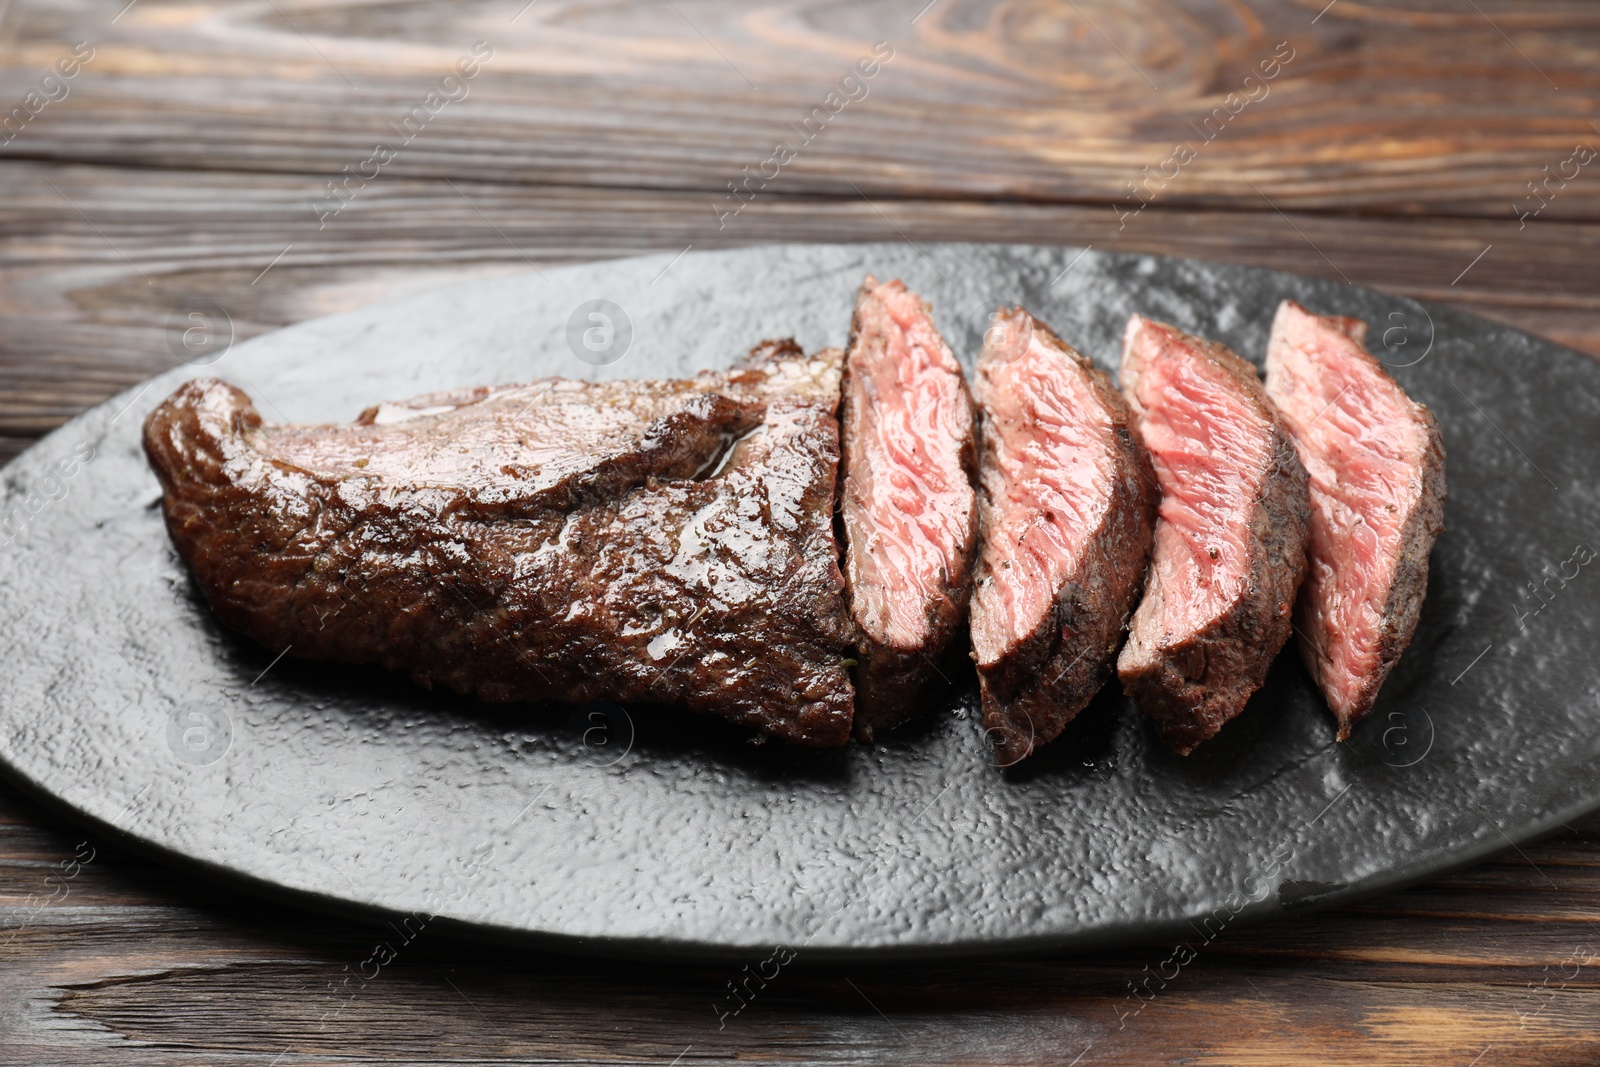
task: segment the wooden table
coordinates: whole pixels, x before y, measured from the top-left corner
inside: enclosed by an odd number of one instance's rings
[[[1395,8],[1327,0],[875,0],[846,4],[681,0],[404,2],[400,0],[0,0],[0,454],[8,458],[69,416],[174,363],[197,299],[222,309],[201,326],[223,341],[444,282],[583,259],[794,240],[1017,240],[1184,254],[1318,274],[1461,306],[1600,356],[1600,160],[1578,162],[1600,146],[1600,7],[1561,0],[1409,0]],[[122,853],[0,787],[0,1063],[269,1065],[575,1061],[696,1065],[735,1058],[816,1063],[1593,1064],[1600,1056],[1600,819],[1431,884],[1293,922],[1226,932],[1148,1002],[1134,992],[1171,952],[1162,943],[1084,958],[952,966],[793,968],[722,1028],[713,1009],[729,968],[607,964],[420,938],[353,998],[339,992],[390,931],[267,905]]]

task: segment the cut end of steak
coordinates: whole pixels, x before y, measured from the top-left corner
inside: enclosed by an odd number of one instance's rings
[[[899,281],[880,283],[869,275],[858,294],[845,363],[843,394],[843,487],[840,513],[846,545],[846,575],[852,612],[859,631],[857,732],[865,740],[927,708],[926,688],[941,679],[937,663],[960,626],[966,610],[977,531],[976,499],[971,480],[975,462],[972,404],[961,368],[935,328],[928,305]]]
[[[1161,502],[1146,590],[1117,665],[1124,689],[1156,723],[1165,745],[1186,755],[1242,710],[1291,632],[1294,598],[1306,571],[1307,479],[1288,434],[1252,366],[1227,348],[1136,315],[1130,319],[1124,339],[1122,383],[1161,487]]]
[[[1158,493],[1149,458],[1130,428],[1131,411],[1109,377],[1020,307],[1000,310],[978,362],[977,390],[982,413],[981,492],[982,541],[971,608],[970,636],[980,677],[984,723],[1002,767],[1012,765],[1061,733],[1108,679],[1124,627],[1141,591],[1155,522]]]
[[[162,484],[169,535],[220,619],[270,648],[308,659],[377,664],[496,702],[600,699],[661,703],[720,716],[796,744],[840,745],[849,738],[855,698],[845,661],[856,636],[844,603],[833,527],[841,354],[831,350],[808,358],[790,342],[761,345],[743,367],[684,381],[591,383],[561,379],[446,393],[370,408],[352,425],[265,425],[246,394],[216,379],[192,380],[155,410],[145,424],[145,450]]]
[[[1370,711],[1381,686],[1413,636],[1426,590],[1430,552],[1442,528],[1446,460],[1438,425],[1429,409],[1413,401],[1361,343],[1366,328],[1357,320],[1315,315],[1293,301],[1284,301],[1275,317],[1268,349],[1266,387],[1290,431],[1310,479],[1309,572],[1296,609],[1301,654],[1337,719],[1340,741]]]

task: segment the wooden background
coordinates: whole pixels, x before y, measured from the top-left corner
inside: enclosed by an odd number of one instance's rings
[[[1600,151],[1600,6],[1577,0],[1411,0],[1388,7],[1347,0],[934,0],[595,0],[230,0],[0,0],[0,122],[22,108],[0,143],[0,459],[87,406],[174,364],[172,313],[200,297],[225,309],[235,340],[392,294],[471,277],[632,253],[798,240],[1019,240],[1172,253],[1271,266],[1448,302],[1600,356],[1600,159],[1574,164],[1576,146]],[[1298,921],[1226,932],[1134,1017],[1128,989],[1170,953],[1165,944],[1085,958],[938,967],[791,969],[720,1031],[713,1008],[730,968],[603,964],[451,943],[427,931],[350,1002],[332,992],[387,932],[258,903],[117,852],[0,787],[0,1062],[245,1065],[609,1062],[695,1065],[737,1059],[816,1063],[1592,1064],[1600,1059],[1600,819],[1434,884]],[[312,210],[346,165],[355,170],[478,40],[494,49],[483,69],[329,219]],[[894,58],[733,218],[727,184],[758,167],[878,40]],[[1173,178],[1133,192],[1182,142],[1194,155]],[[77,43],[88,59],[71,79],[43,80]],[[1244,82],[1273,54],[1293,56],[1270,82]],[[1208,140],[1201,124],[1220,107],[1228,121]]]

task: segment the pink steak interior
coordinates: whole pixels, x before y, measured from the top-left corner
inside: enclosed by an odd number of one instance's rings
[[[987,415],[983,485],[986,498],[984,572],[991,578],[975,589],[971,620],[972,639],[980,667],[992,667],[1052,609],[1057,592],[1076,569],[1113,496],[1108,486],[1115,475],[1113,454],[1107,443],[1113,429],[1103,404],[1071,356],[1030,328],[1026,311],[1012,309],[1003,332],[1013,347],[1004,353],[986,351],[979,368],[979,389]]]
[[[1268,465],[1272,435],[1264,430],[1260,411],[1242,394],[1235,375],[1179,333],[1135,315],[1125,335],[1124,377],[1141,429],[1162,492],[1146,600],[1156,609],[1153,635],[1159,644],[1205,627],[1225,613],[1240,596],[1250,567],[1250,517]]]
[[[1315,315],[1286,302],[1275,319],[1269,359],[1272,394],[1293,436],[1310,481],[1310,568],[1302,598],[1314,617],[1307,628],[1317,645],[1321,680],[1336,711],[1353,706],[1362,681],[1378,663],[1386,604],[1405,535],[1404,526],[1414,509],[1422,487],[1417,473],[1428,444],[1427,432],[1414,415],[1414,404],[1359,344],[1359,325]]]
[[[921,300],[896,280],[873,287],[859,308],[859,351],[852,353],[849,382],[852,394],[846,435],[860,454],[852,458],[843,515],[852,541],[848,559],[856,620],[879,642],[897,648],[920,648],[930,633],[929,605],[945,597],[949,579],[965,566],[973,492],[962,464],[961,452],[971,435],[971,412],[959,365],[937,332]]]

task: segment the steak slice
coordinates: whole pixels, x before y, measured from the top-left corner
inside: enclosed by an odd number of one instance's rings
[[[857,671],[857,731],[864,741],[926,709],[927,688],[941,678],[937,663],[963,621],[970,591],[971,562],[977,539],[977,506],[971,478],[976,465],[972,405],[962,370],[934,326],[929,306],[897,280],[882,284],[869,275],[859,290],[845,365],[843,396],[843,484],[841,515],[846,547],[846,577],[853,617],[861,633]]]
[[[266,426],[245,393],[216,379],[192,380],[156,409],[145,423],[145,449],[163,487],[168,533],[220,620],[263,644],[308,659],[377,664],[490,700],[649,701],[715,714],[787,741],[816,746],[844,744],[850,734],[854,694],[844,659],[855,637],[844,603],[833,530],[841,353],[832,350],[807,359],[792,342],[764,345],[743,368],[684,381],[589,383],[564,379],[438,394],[368,409],[353,425]]]
[[[972,646],[980,677],[984,723],[1002,766],[1010,766],[1055,737],[1087,705],[1109,677],[1123,630],[1142,589],[1156,518],[1158,491],[1148,455],[1130,428],[1132,412],[1108,376],[1020,307],[1001,310],[979,358],[977,384],[982,415],[981,491],[982,540],[971,610]]]
[[[1413,401],[1362,345],[1366,325],[1358,320],[1315,315],[1291,300],[1283,302],[1275,315],[1267,356],[1266,388],[1284,418],[1310,479],[1309,572],[1296,609],[1301,654],[1337,719],[1340,741],[1371,709],[1381,686],[1412,638],[1426,591],[1429,555],[1442,527],[1445,492],[1444,449],[1437,423],[1429,409]]]
[[[1117,667],[1125,690],[1155,722],[1166,746],[1187,755],[1244,708],[1292,630],[1291,610],[1306,569],[1307,476],[1254,368],[1227,348],[1136,315],[1129,320],[1124,340],[1122,383],[1154,467],[1162,495],[1146,592],[1135,614]]]

